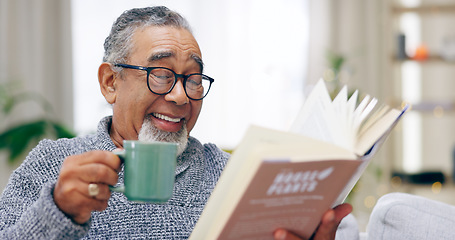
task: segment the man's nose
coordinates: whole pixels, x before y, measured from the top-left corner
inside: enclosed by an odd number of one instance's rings
[[[186,94],[185,91],[182,81],[177,81],[172,91],[165,95],[165,100],[174,102],[178,105],[183,105],[187,103],[189,103],[189,99]]]

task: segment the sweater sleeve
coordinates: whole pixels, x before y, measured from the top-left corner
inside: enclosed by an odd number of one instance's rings
[[[2,197],[1,204],[2,206],[0,211],[1,217],[2,230],[0,232],[0,239],[79,239],[86,235],[89,230],[90,222],[83,225],[80,225],[73,222],[58,208],[53,200],[52,192],[53,190],[54,184],[48,183],[43,187],[38,200],[25,210],[20,205],[20,201],[13,203]],[[7,219],[8,215],[18,215],[17,211],[21,211],[24,210],[16,222],[12,224],[8,225],[8,221],[12,220],[11,218]],[[3,195],[8,195],[6,191]]]
[[[62,212],[55,203],[52,195],[56,180],[58,176],[59,164],[51,160],[57,160],[46,153],[43,149],[44,143],[33,150],[19,168],[15,170],[11,176],[7,185],[0,198],[0,239],[77,239],[86,235],[90,227],[90,223],[79,225],[75,223]],[[54,163],[46,165],[44,159]]]

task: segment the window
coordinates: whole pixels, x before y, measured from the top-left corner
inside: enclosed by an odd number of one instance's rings
[[[216,79],[209,94],[204,100],[203,108],[197,124],[191,134],[203,142],[212,142],[224,148],[234,148],[249,125],[254,124],[284,130],[288,128],[295,116],[296,112],[301,106],[306,73],[306,63],[308,39],[308,26],[307,1],[287,0],[279,3],[269,0],[239,0],[216,2],[208,0],[176,0],[174,1],[153,1],[155,5],[163,4],[185,16],[192,26],[194,34],[200,45],[206,67],[204,73]],[[112,23],[124,10],[134,7],[150,6],[150,1],[122,1],[105,0],[101,1],[77,0],[72,2],[73,12],[73,41],[75,113],[75,128],[78,133],[83,134],[95,131],[98,121],[103,117],[111,114],[111,110],[100,93],[97,78],[97,69],[102,60],[104,39],[108,34]]]

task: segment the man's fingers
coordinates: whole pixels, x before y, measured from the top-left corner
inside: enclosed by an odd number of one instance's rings
[[[324,214],[320,224],[316,231],[315,236],[311,239],[316,240],[331,240],[335,238],[336,230],[338,225],[335,220],[336,219],[335,212],[332,208]]]
[[[336,234],[336,231],[342,219],[349,214],[352,210],[352,206],[349,204],[344,203],[338,206],[328,211],[323,215],[320,226],[319,226],[313,239],[316,240],[327,240],[334,239]]]
[[[333,209],[328,210],[323,216],[320,224],[314,235],[311,239],[316,240],[331,240],[335,239],[336,231],[342,219],[350,213],[352,212],[352,205],[344,203],[338,206]],[[284,229],[277,229],[274,233],[274,240],[297,240],[302,238],[296,235],[291,232]]]
[[[92,211],[101,211],[107,208],[109,199],[110,193],[108,186],[104,184],[100,184],[100,190],[98,195],[94,197],[90,197],[88,193],[88,184],[82,183],[75,186],[65,185],[65,187],[60,188],[56,187],[54,190],[54,200],[57,206],[64,212],[72,218],[76,223],[82,224],[89,220]]]
[[[80,167],[80,169],[83,174],[82,174],[78,177],[83,181],[87,183],[104,183],[109,185],[113,185],[117,184],[118,179],[118,175],[116,171],[113,169],[105,165],[97,163],[93,163],[91,164],[86,164]]]
[[[74,164],[83,165],[87,164],[98,163],[106,165],[113,169],[119,169],[121,164],[119,157],[111,152],[107,151],[91,151],[82,154],[77,157],[77,161],[74,162]]]
[[[345,203],[340,205],[339,205],[333,209],[335,212],[335,221],[339,223],[340,223],[342,219],[352,212],[353,208],[352,205],[348,204],[349,203]]]
[[[288,231],[284,229],[277,229],[274,233],[274,239],[277,240],[301,240],[303,239],[299,237]]]
[[[81,224],[89,220],[92,211],[103,211],[108,205],[108,201],[111,193],[108,185],[115,185],[118,180],[118,174],[117,172],[120,168],[121,163],[119,157],[112,153],[107,151],[93,151],[77,155],[69,156],[64,161],[56,184],[53,193],[55,203],[62,211],[71,216],[74,221]],[[92,197],[89,193],[89,183],[98,184],[95,192],[92,191]]]

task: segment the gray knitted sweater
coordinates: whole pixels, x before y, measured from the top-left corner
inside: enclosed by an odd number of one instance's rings
[[[194,138],[190,137],[188,146],[182,155],[177,159],[176,179],[173,196],[167,203],[158,205],[154,204],[129,202],[122,193],[112,193],[108,207],[105,211],[92,213],[91,221],[83,225],[75,224],[62,212],[58,209],[53,200],[52,191],[57,179],[63,160],[68,156],[94,150],[106,150],[111,151],[116,148],[108,133],[111,117],[105,117],[100,123],[96,134],[70,139],[60,139],[56,141],[46,140],[41,141],[37,147],[32,150],[20,167],[13,172],[0,200],[0,239],[153,239],[184,239],[188,238],[198,219],[224,167],[229,155],[212,144],[202,144]],[[119,175],[119,182],[123,182],[123,171]]]

